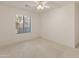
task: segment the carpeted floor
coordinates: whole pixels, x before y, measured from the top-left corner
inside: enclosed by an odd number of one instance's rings
[[[5,48],[0,49],[0,57],[7,57],[16,58],[14,57],[19,58],[17,57],[22,58],[56,58],[54,57],[59,58],[63,58],[68,57],[66,58],[71,57],[79,57],[79,48],[70,48],[66,46],[59,44],[49,40],[41,39],[36,39],[32,40],[29,40],[15,44],[11,46],[9,46]]]

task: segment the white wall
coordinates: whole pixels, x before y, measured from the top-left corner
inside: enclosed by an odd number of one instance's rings
[[[23,40],[33,39],[34,38],[39,37],[40,33],[39,35],[40,30],[39,32],[40,25],[39,22],[40,22],[39,17],[39,15],[35,13],[29,12],[30,11],[19,9],[9,7],[11,6],[0,5],[0,46],[1,46],[15,42]],[[32,32],[30,33],[28,33],[16,34],[16,29],[15,25],[16,27],[15,22],[16,18],[16,14],[24,15],[29,16],[33,17],[32,18]]]
[[[75,44],[76,46],[79,45],[79,3],[75,3]]]
[[[63,7],[54,9],[50,11],[46,12],[42,14],[41,15],[42,20],[41,18],[42,25],[42,29],[41,32],[42,30],[41,34],[43,34],[41,36],[46,39],[51,40],[64,45],[71,47],[75,47],[74,33],[74,3],[69,3],[71,4],[66,5]]]

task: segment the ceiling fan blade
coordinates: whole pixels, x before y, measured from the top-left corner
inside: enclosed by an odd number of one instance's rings
[[[43,5],[43,7],[48,8],[49,8],[51,7],[47,5]]]
[[[48,3],[45,1],[40,2],[44,5]]]
[[[39,2],[40,1],[34,1],[34,4],[35,2],[38,6]]]
[[[38,6],[36,4],[32,5],[30,4],[26,4],[25,7],[29,7],[32,8]]]

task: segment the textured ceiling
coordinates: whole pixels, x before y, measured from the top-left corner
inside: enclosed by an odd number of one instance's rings
[[[42,11],[40,11],[35,8],[25,7],[26,4],[28,4],[32,6],[35,5],[34,1],[0,1],[0,4],[2,4],[15,7],[17,8],[21,8],[27,10],[29,10],[35,12],[40,13],[44,11],[45,11],[56,8],[61,7],[65,5],[72,3],[68,1],[47,1],[47,4],[51,7],[48,9],[46,9]]]

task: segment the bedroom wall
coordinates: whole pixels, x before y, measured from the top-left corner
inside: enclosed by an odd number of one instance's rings
[[[39,21],[40,23],[39,16],[37,13],[33,13],[33,12],[21,9],[17,8],[13,8],[13,7],[0,4],[0,46],[6,45],[11,43],[16,42],[23,40],[26,40],[36,38],[40,36],[40,30],[39,32],[40,26]],[[30,33],[28,33],[16,34],[16,29],[15,25],[16,27],[15,22],[16,18],[16,14],[24,15],[29,16],[33,17],[32,18],[32,32]]]
[[[41,16],[42,30],[41,29],[42,33],[41,31],[41,36],[46,39],[51,40],[64,45],[71,47],[75,47],[75,40],[74,36],[75,38],[74,34],[75,36],[74,32],[75,34],[74,28],[75,30],[74,25],[74,3],[70,3],[70,4],[64,6],[60,8],[53,9],[47,12],[42,13]]]
[[[76,2],[75,5],[75,45],[76,47],[79,46],[79,3]]]

